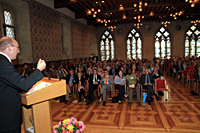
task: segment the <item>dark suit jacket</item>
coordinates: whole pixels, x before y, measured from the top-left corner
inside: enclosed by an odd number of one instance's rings
[[[73,75],[73,82],[72,80],[73,84],[78,84],[78,77],[75,75]],[[66,84],[69,84],[70,76],[70,75],[69,73],[66,77]]]
[[[22,77],[15,69],[11,62],[4,56],[0,54],[0,132],[3,132],[12,130],[20,126],[22,122],[22,114],[21,93],[19,92],[25,92],[38,81],[43,78],[43,74],[37,69],[29,76],[25,78]]]
[[[145,84],[146,76],[146,74],[142,74],[141,77],[140,82],[143,86]],[[152,87],[155,83],[155,82],[154,78],[152,74],[149,74],[150,82],[151,84],[152,82]]]
[[[93,84],[93,74],[91,74],[89,80],[89,84]],[[99,84],[101,80],[101,76],[97,74],[97,78],[98,84]]]
[[[195,79],[197,79],[199,82],[200,80],[198,72],[199,71],[195,71],[194,75]]]

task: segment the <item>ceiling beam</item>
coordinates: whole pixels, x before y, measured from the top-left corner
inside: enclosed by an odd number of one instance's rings
[[[120,10],[117,8],[118,9],[115,8],[109,9],[102,11],[99,13],[97,14],[104,14],[112,12],[112,13],[115,12],[119,12],[129,10],[133,10],[137,9],[137,10],[140,8],[136,7],[130,6],[132,7],[128,6],[130,7],[124,7],[124,10]],[[161,4],[160,3],[158,4],[150,4],[146,6],[143,6],[143,8],[152,7],[167,6],[172,6],[181,5],[179,4],[184,5],[188,5],[191,3],[180,2],[178,3],[167,3],[163,4],[165,3]],[[86,16],[91,16],[89,15],[85,12],[79,12],[75,14],[75,17],[76,19],[83,18]],[[199,4],[200,4],[200,3],[196,3]]]
[[[89,0],[78,0],[74,1],[66,0],[54,0],[54,7],[55,9],[60,8],[66,7],[68,5],[82,2],[89,1]],[[90,0],[91,1],[93,0]]]
[[[156,13],[158,14],[154,14],[154,16],[149,16],[149,14],[142,14],[139,16],[144,16],[145,18],[148,17],[152,17],[161,16],[164,14],[160,13]],[[120,20],[125,20],[121,17],[117,17],[113,18],[109,19],[111,18],[104,18],[108,20],[108,19],[111,20],[111,23],[116,21],[117,19],[117,21]],[[188,13],[182,13],[184,14],[180,16],[191,15],[197,16],[195,15],[200,15],[200,12],[192,12]],[[133,18],[138,16],[140,14],[135,14],[133,15],[126,15],[127,19],[133,19]],[[92,21],[88,21],[87,25],[88,23],[88,25],[92,25],[96,23],[101,23],[96,21],[96,20]],[[166,16],[170,16],[170,13],[166,14],[164,15]],[[145,19],[141,19],[141,23],[143,20]],[[137,19],[134,20],[137,22]],[[150,18],[149,20],[151,20]]]

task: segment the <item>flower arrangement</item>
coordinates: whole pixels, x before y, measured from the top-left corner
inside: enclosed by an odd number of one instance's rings
[[[58,124],[54,126],[53,127],[53,133],[80,133],[84,131],[85,127],[84,123],[81,121],[77,121],[77,119],[76,119],[72,117],[73,118],[62,120],[64,121],[60,121],[59,124]]]

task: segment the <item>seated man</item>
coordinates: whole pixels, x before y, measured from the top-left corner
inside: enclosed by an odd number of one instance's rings
[[[89,82],[89,89],[88,102],[85,104],[87,105],[91,104],[89,103],[93,101],[94,91],[94,90],[98,89],[98,86],[100,82],[101,78],[101,76],[97,74],[97,69],[94,69],[93,72],[94,73],[90,75]]]
[[[126,76],[126,80],[128,81],[129,95],[129,99],[128,106],[131,106],[132,102],[133,93],[133,89],[136,89],[137,97],[137,102],[138,106],[141,106],[140,99],[140,89],[138,85],[137,84],[137,79],[136,75],[131,72],[131,69],[128,69],[128,74]]]
[[[78,78],[75,74],[74,76],[74,71],[72,68],[69,73],[71,74],[67,75],[66,80],[66,87],[67,93],[65,99],[65,103],[68,103],[69,97],[69,93],[71,93],[71,89],[72,90],[74,85],[77,84],[78,84]]]
[[[142,74],[141,76],[140,83],[142,84],[143,88],[144,89],[148,89],[148,105],[151,105],[151,103],[153,100],[152,95],[155,95],[156,99],[158,99],[158,97],[153,90],[153,85],[155,82],[153,75],[149,73],[149,69],[147,67],[145,70],[145,74]]]
[[[100,98],[103,94],[103,104],[101,105],[105,106],[106,102],[106,90],[107,90],[111,89],[111,87],[113,83],[113,76],[109,76],[109,73],[107,69],[104,70],[105,76],[103,76],[100,82],[100,84],[102,84],[100,96],[98,98],[100,101]]]
[[[30,75],[31,73],[32,72],[28,69],[28,65],[29,64],[25,63],[23,65],[23,70],[21,72],[22,77],[24,77],[24,78]]]
[[[194,76],[197,81],[200,82],[200,66],[198,66],[198,70],[196,72],[195,70]],[[199,87],[199,86],[198,85],[198,87]]]

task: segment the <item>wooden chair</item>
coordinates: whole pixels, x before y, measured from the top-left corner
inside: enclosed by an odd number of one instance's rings
[[[119,92],[118,88],[117,90],[114,84],[113,85],[114,96],[118,95],[117,94],[117,92]],[[126,83],[124,88],[125,90],[125,94],[127,91],[127,84]]]
[[[167,88],[166,87],[166,80],[164,79],[156,79],[155,82],[154,86],[155,88],[155,94],[159,95],[158,94],[157,92],[160,91],[168,91],[168,100],[169,98],[169,92]]]
[[[181,78],[182,81],[180,82],[184,83],[186,77],[186,82],[187,80],[187,73],[190,71],[186,70],[182,70],[182,80]]]
[[[111,88],[110,90],[106,90],[106,92],[110,92],[111,94],[111,99],[113,96],[113,92],[115,92],[111,90],[114,90],[113,86],[114,88],[114,83],[113,85],[112,83]],[[102,84],[99,84],[98,90],[98,94],[102,93],[101,92],[101,90]],[[95,91],[96,91],[96,90],[95,89]]]
[[[187,77],[187,83],[189,86],[189,91],[190,89],[190,82],[193,82],[194,84],[194,89],[196,85],[196,84],[194,76],[194,72],[188,72]]]
[[[141,97],[141,103],[142,101],[142,96],[144,91],[146,91],[147,93],[148,89],[143,89],[143,88],[142,84],[139,84],[139,87],[141,91],[140,94],[141,94],[140,99]]]

